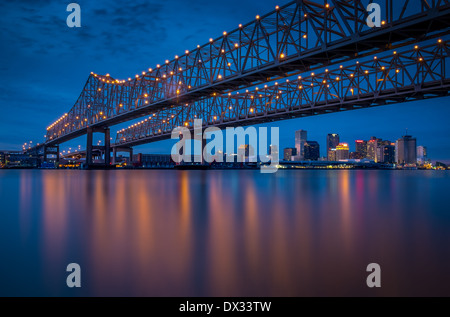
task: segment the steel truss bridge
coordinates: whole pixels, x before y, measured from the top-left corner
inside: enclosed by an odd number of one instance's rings
[[[45,147],[52,148],[87,133],[87,164],[92,165],[92,136],[95,131],[105,133],[105,165],[110,163],[110,126],[143,117],[141,122],[118,132],[113,149],[129,149],[133,146],[168,138],[172,129],[178,126],[191,127],[194,118],[203,118],[205,126],[223,127],[254,124],[298,117],[448,95],[450,79],[448,66],[449,48],[450,0],[409,0],[403,1],[381,0],[382,18],[381,27],[369,28],[366,23],[369,0],[296,0],[275,10],[233,30],[194,49],[127,79],[116,79],[109,75],[91,73],[78,99],[70,110],[47,128]]]
[[[411,49],[401,52],[395,51],[385,56],[375,56],[371,60],[344,67],[343,66],[327,69],[320,73],[311,73],[305,77],[299,76],[293,80],[288,79],[248,90],[203,99],[193,102],[156,111],[144,120],[118,132],[115,144],[123,146],[133,146],[169,138],[173,129],[183,126],[193,130],[194,119],[202,119],[204,128],[211,126],[223,127],[242,126],[341,111],[437,97],[447,96],[450,90],[450,70],[444,66],[450,62],[450,43],[444,43],[441,38],[436,43],[423,47],[415,46]]]

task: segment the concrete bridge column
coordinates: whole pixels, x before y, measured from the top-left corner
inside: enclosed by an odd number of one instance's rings
[[[105,164],[106,166],[110,166],[111,161],[111,157],[110,138],[110,130],[111,129],[107,128],[103,131],[105,131],[105,151],[104,158]]]
[[[88,168],[92,166],[93,162],[92,158],[93,154],[93,133],[93,129],[90,127],[88,127],[87,130],[87,136],[86,155],[86,167]]]
[[[55,159],[57,164],[59,164],[60,160],[60,149],[59,145],[57,145],[55,146],[56,152],[56,159]]]
[[[59,151],[59,145],[53,145],[51,146],[44,146],[43,161],[46,162],[48,161],[48,156],[51,155],[55,155],[55,156],[54,160],[56,164],[59,164],[60,158]]]
[[[113,163],[114,165],[117,164],[117,153],[120,152],[128,152],[129,154],[129,162],[130,164],[133,163],[133,148],[129,147],[113,147],[112,151],[113,153]]]
[[[113,153],[112,164],[115,165],[117,160],[117,149],[115,146],[113,149]]]
[[[96,165],[99,167],[110,167],[111,157],[110,134],[110,128],[97,128],[87,127],[87,135],[86,158],[86,167],[89,168],[93,167]],[[104,146],[93,145],[93,133],[104,133]],[[94,164],[93,161],[94,150],[96,150],[104,153],[104,163],[100,164]],[[101,154],[99,158],[101,160]]]
[[[130,164],[134,163],[133,162],[133,148],[130,147],[129,150],[130,160]]]

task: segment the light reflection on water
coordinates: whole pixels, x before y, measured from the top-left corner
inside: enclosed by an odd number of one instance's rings
[[[0,267],[0,295],[75,296],[257,296],[370,295],[450,295],[450,214],[448,195],[450,176],[449,172],[417,171],[280,171],[273,175],[261,174],[257,171],[69,171],[11,170],[0,172],[0,245],[2,252]],[[382,270],[382,289],[373,290],[366,287],[366,265],[372,262],[380,263]],[[65,284],[67,274],[64,269],[71,262],[80,263],[82,270],[82,289],[68,289]]]

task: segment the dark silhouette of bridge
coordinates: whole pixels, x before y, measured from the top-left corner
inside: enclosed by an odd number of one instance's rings
[[[450,16],[450,0],[414,0],[404,1],[384,0],[381,27],[371,28],[367,25],[367,5],[372,1],[350,0],[296,0],[254,20],[205,44],[128,79],[116,79],[109,75],[91,73],[76,103],[68,112],[48,127],[43,152],[59,153],[58,145],[87,133],[87,166],[92,165],[93,132],[105,133],[105,144],[101,150],[105,153],[105,164],[109,166],[111,148],[131,150],[132,146],[169,138],[171,130],[179,125],[191,128],[194,118],[202,118],[205,126],[223,127],[255,124],[299,117],[449,95],[448,59],[449,55],[448,35]],[[118,132],[115,144],[110,145],[110,126],[143,117],[141,122]]]

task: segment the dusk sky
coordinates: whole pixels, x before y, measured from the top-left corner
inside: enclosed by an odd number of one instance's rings
[[[101,74],[109,73],[116,78],[128,78],[173,57],[221,35],[223,31],[234,30],[239,23],[249,22],[258,14],[264,14],[288,2],[276,0],[239,0],[217,1],[198,0],[132,1],[81,0],[76,2],[81,6],[81,28],[69,28],[66,24],[66,8],[70,1],[52,0],[13,0],[0,2],[1,17],[0,22],[0,150],[20,150],[23,143],[31,141],[35,143],[43,141],[46,127],[70,109],[78,97],[91,71]],[[321,154],[325,155],[325,141],[327,133],[339,133],[343,141],[353,144],[354,139],[368,139],[373,136],[394,141],[404,134],[406,127],[416,137],[419,145],[427,146],[431,160],[450,160],[450,126],[447,121],[450,116],[450,97],[422,101],[278,122],[266,126],[280,126],[280,147],[294,147],[294,131],[300,129],[308,130],[308,139],[319,141],[322,149]],[[173,141],[164,141],[136,148],[135,152],[154,153],[169,153]],[[85,148],[85,139],[81,138],[62,145],[60,150],[80,144]],[[112,128],[112,137],[123,124]]]

